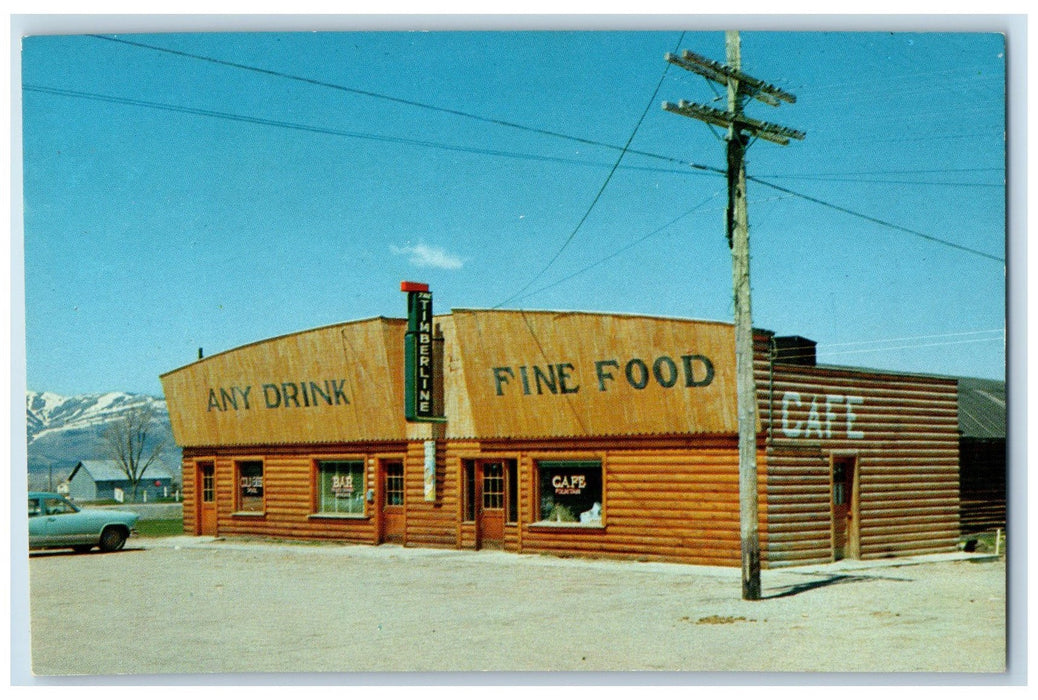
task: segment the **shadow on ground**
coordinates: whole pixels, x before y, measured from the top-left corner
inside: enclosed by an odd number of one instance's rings
[[[912,579],[892,577],[855,575],[849,574],[834,574],[823,578],[780,588],[777,592],[762,596],[762,599],[775,599],[789,597],[825,587],[842,584],[867,582],[879,580],[898,581],[906,582]]]

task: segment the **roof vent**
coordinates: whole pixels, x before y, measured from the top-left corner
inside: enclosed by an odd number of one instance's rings
[[[774,361],[780,363],[807,366],[816,366],[816,342],[800,336],[783,336],[774,338],[775,348]]]

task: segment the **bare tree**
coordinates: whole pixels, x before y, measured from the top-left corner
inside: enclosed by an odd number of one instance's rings
[[[165,445],[164,440],[152,440],[149,448],[149,433],[153,424],[154,412],[149,405],[141,405],[128,410],[117,420],[113,421],[104,429],[102,436],[108,456],[118,464],[127,477],[132,487],[132,501],[137,501],[138,485],[148,467],[154,462]]]

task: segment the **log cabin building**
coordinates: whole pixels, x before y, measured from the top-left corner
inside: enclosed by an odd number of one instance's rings
[[[176,442],[183,448],[184,526],[188,534],[320,539],[359,543],[613,557],[738,567],[740,550],[734,327],[729,323],[602,313],[467,310],[431,317],[435,330],[415,351],[410,320],[377,318],[333,325],[266,340],[199,360],[161,376]],[[959,538],[959,457],[956,379],[816,365],[812,341],[758,330],[755,334],[755,369],[759,414],[757,463],[762,567],[954,551]],[[431,367],[432,384],[412,386],[404,376]],[[417,366],[404,358],[416,351]]]

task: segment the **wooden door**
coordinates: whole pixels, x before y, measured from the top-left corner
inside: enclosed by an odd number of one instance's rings
[[[217,507],[215,481],[215,473],[214,462],[200,462],[198,466],[196,485],[196,492],[198,500],[198,519],[196,527],[197,534],[214,536],[218,535]]]
[[[858,536],[856,478],[856,460],[852,457],[839,457],[832,460],[832,530],[833,560],[837,561],[846,558],[856,559],[859,555]]]
[[[381,493],[380,498],[380,542],[387,542],[403,544],[405,539],[405,505],[404,466],[402,461],[386,461],[380,463],[380,476],[379,481]]]
[[[477,488],[477,541],[479,547],[499,549],[503,547],[504,539],[505,506],[506,500],[505,471],[503,462],[479,462],[476,470]]]

